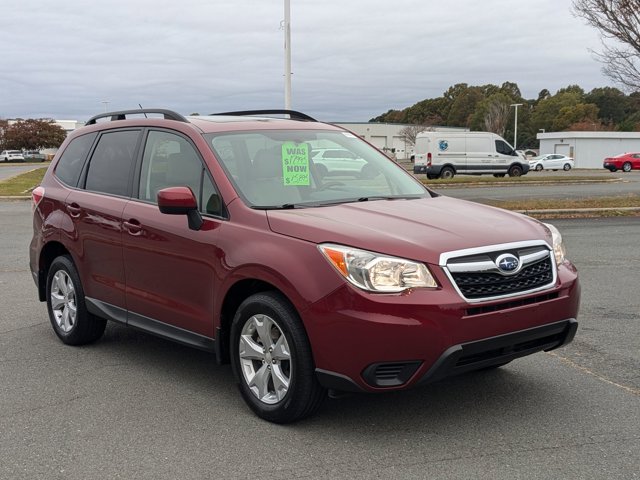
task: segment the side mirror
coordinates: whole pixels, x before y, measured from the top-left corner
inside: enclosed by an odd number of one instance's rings
[[[203,219],[198,210],[197,200],[189,187],[171,187],[160,190],[157,195],[157,201],[160,212],[165,214],[176,215],[187,215],[189,228],[193,230],[200,230],[203,223]]]

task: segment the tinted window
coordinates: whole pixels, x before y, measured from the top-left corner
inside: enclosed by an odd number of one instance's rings
[[[501,154],[507,155],[511,155],[515,153],[511,147],[505,142],[501,140],[497,140],[495,141],[496,147],[496,151]]]
[[[76,186],[83,166],[90,148],[97,134],[93,133],[75,138],[67,147],[61,157],[55,169],[55,175],[64,183],[70,186]]]
[[[147,138],[144,150],[138,197],[143,200],[156,203],[157,199],[157,192],[162,189],[175,186],[186,186],[190,188],[198,200],[201,212],[219,215],[221,210],[220,200],[211,181],[206,174],[203,179],[204,168],[199,156],[195,149],[189,141],[182,137],[173,133],[158,131],[151,131]]]
[[[135,149],[140,131],[120,131],[102,134],[90,161],[86,182],[86,189],[89,190],[123,196],[127,196],[129,192],[129,184],[133,168]]]

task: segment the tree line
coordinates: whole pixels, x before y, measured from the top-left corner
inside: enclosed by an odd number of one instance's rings
[[[56,124],[50,119],[19,119],[13,122],[9,122],[6,120],[0,120],[0,150],[39,150],[49,148],[58,148],[66,138],[67,134],[63,128]]]
[[[513,142],[515,104],[522,104],[518,109],[518,139],[517,144],[519,148],[538,148],[536,136],[540,131],[640,131],[640,91],[628,95],[615,87],[602,87],[586,92],[578,85],[570,85],[552,94],[544,88],[535,99],[524,99],[516,82],[505,82],[501,86],[490,84],[479,86],[471,86],[465,83],[459,83],[448,88],[441,97],[426,99],[402,110],[391,110],[374,118],[369,122],[388,123],[404,123],[416,125],[420,129],[436,126],[466,127],[474,131],[489,131],[499,134],[509,141]]]

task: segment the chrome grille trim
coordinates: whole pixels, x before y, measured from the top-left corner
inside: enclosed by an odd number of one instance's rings
[[[451,283],[459,295],[468,303],[477,303],[518,297],[553,288],[557,280],[557,269],[552,249],[549,244],[542,240],[536,240],[492,245],[441,253],[439,263]],[[517,251],[524,251],[519,257],[523,268],[549,258],[552,271],[552,280],[546,284],[529,290],[478,298],[467,298],[463,293],[453,277],[453,273],[499,274],[509,277],[498,269],[494,261],[483,259],[455,262],[455,260],[467,257],[491,255],[499,255],[503,253]],[[538,247],[539,251],[525,252]]]

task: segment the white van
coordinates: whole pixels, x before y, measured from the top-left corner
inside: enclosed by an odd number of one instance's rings
[[[500,177],[508,176],[519,176],[525,174],[529,171],[529,164],[513,149],[511,145],[498,135],[490,132],[422,132],[417,135],[415,146],[415,156],[414,173],[426,173],[429,179],[440,178],[448,179],[453,178],[455,174],[470,174],[474,175],[489,174]]]

